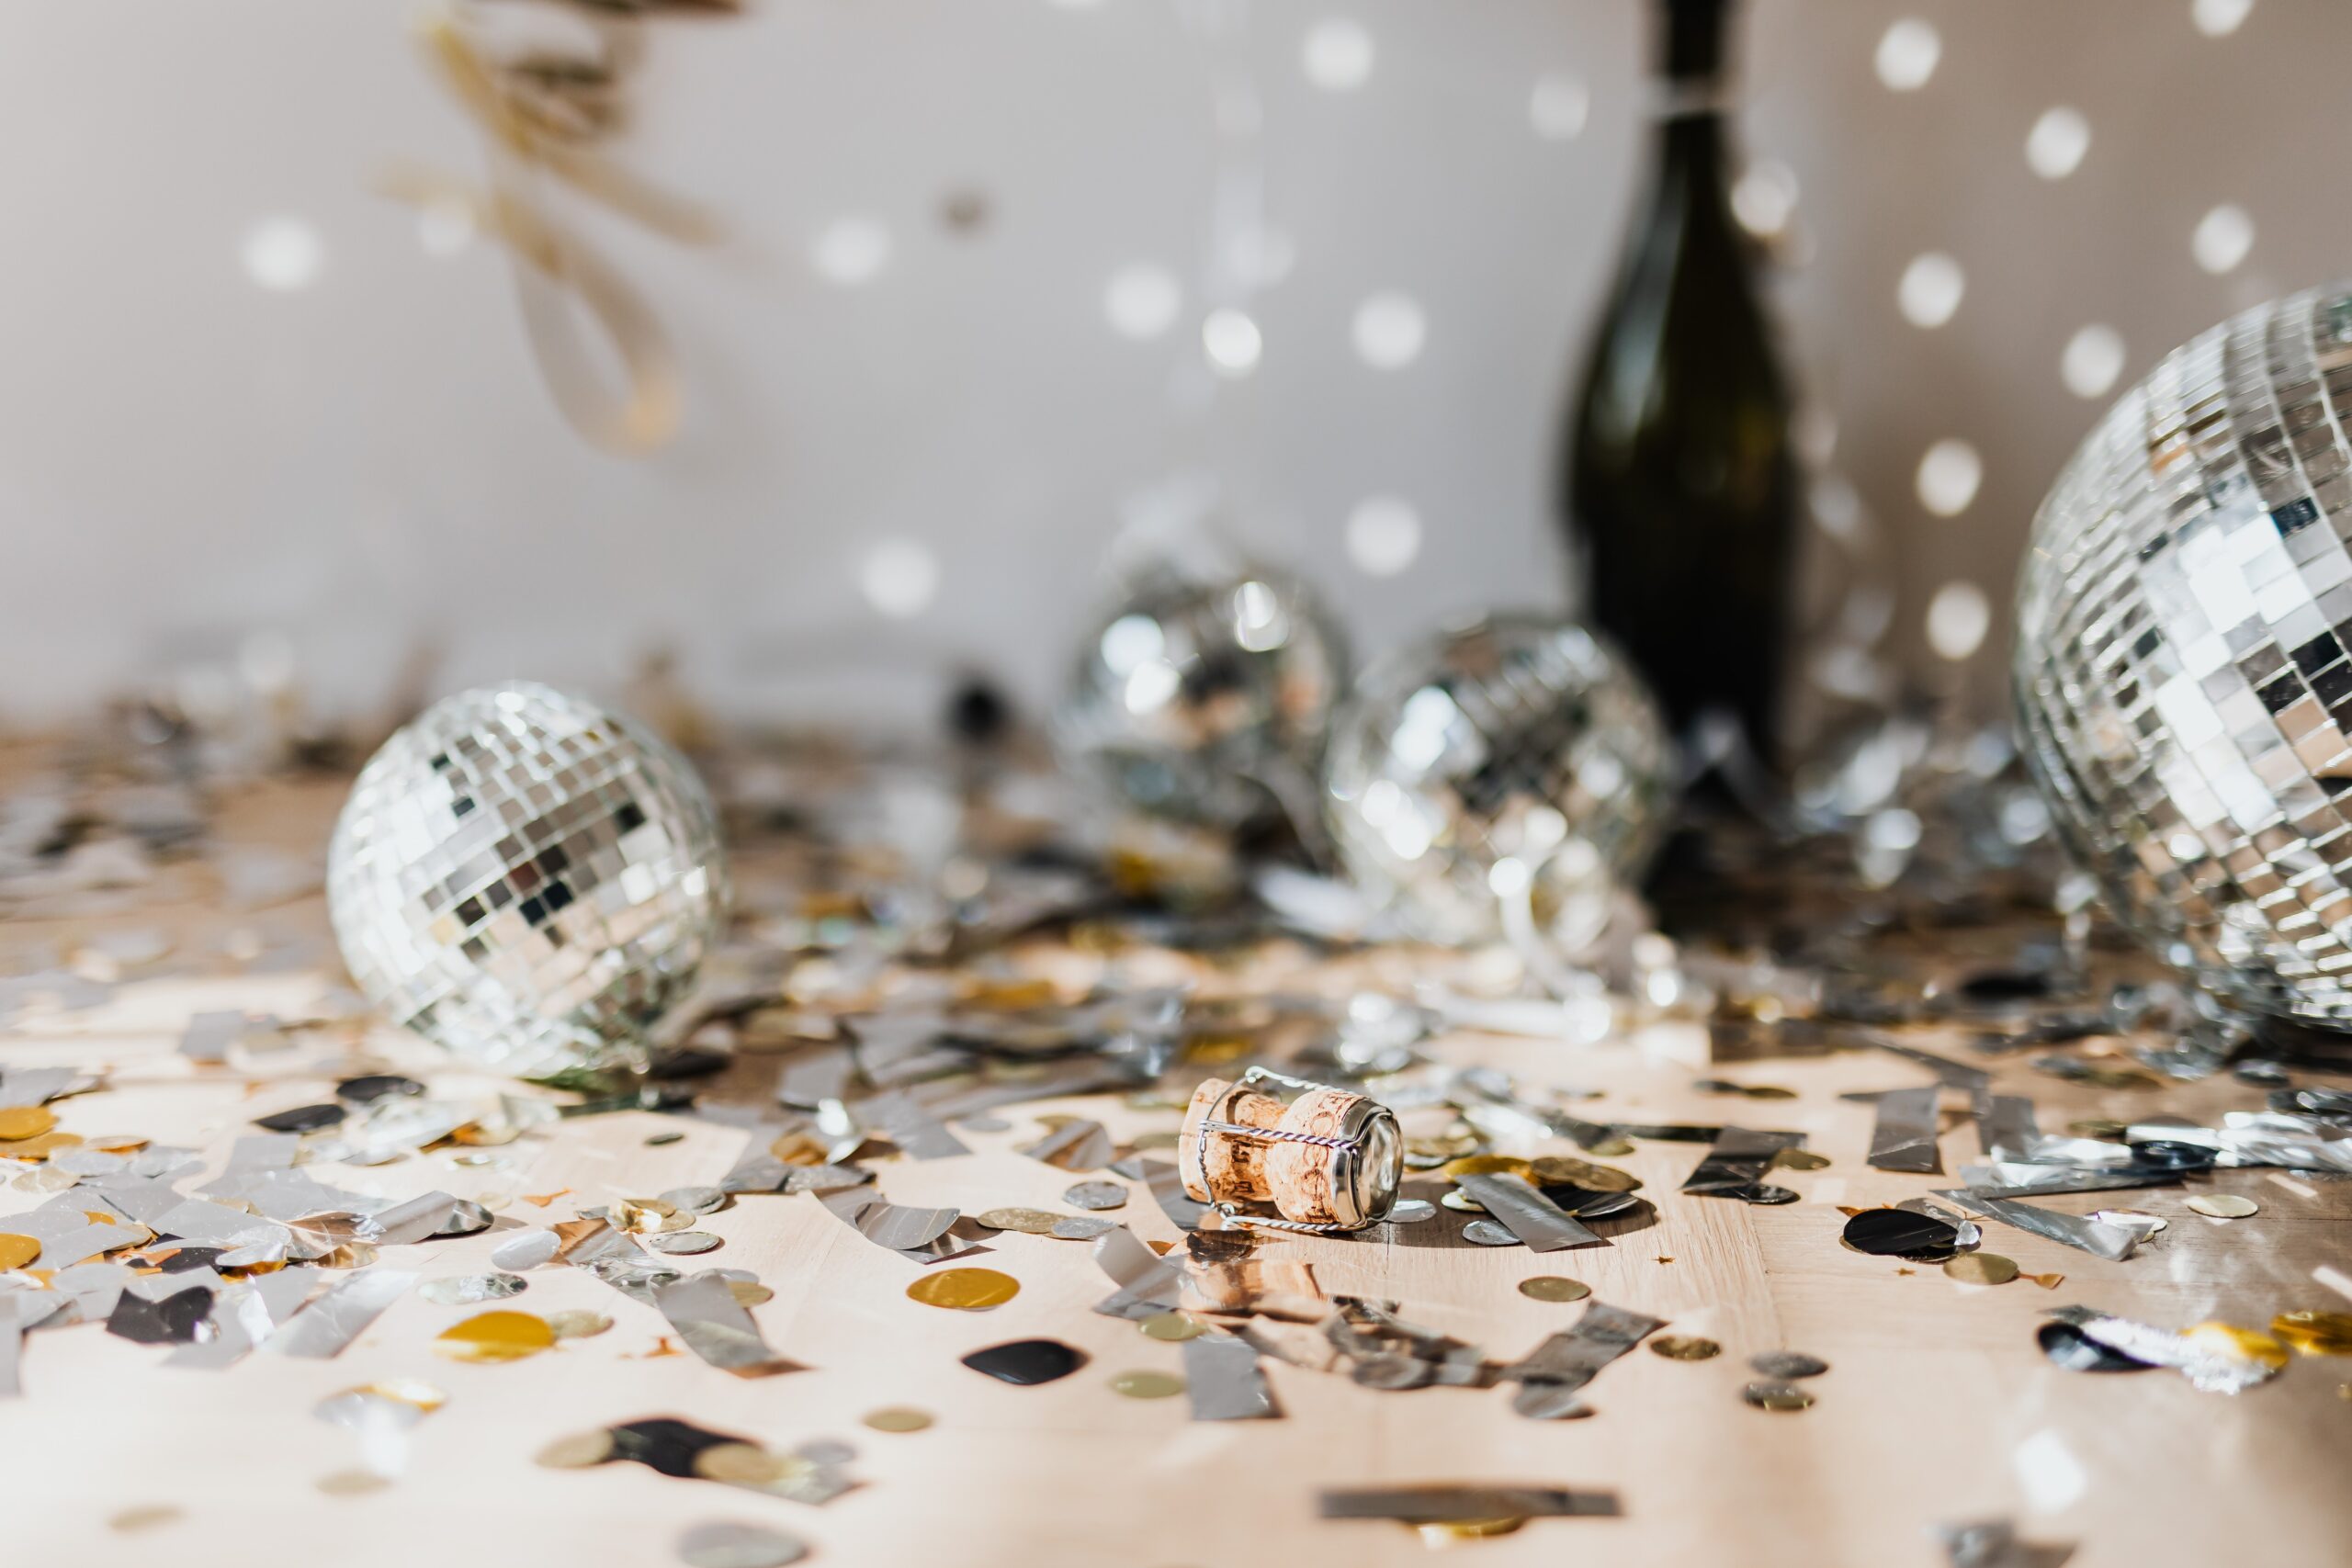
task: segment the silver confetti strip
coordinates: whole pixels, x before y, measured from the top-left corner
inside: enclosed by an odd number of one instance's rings
[[[852,1190],[817,1194],[819,1202],[873,1242],[917,1261],[928,1264],[968,1249],[974,1244],[952,1233],[961,1213],[955,1209],[918,1209],[894,1204],[874,1192]]]
[[[1191,1233],[1199,1230],[1204,1216],[1210,1212],[1209,1205],[1193,1199],[1184,1190],[1182,1174],[1172,1163],[1165,1161],[1147,1161],[1144,1167],[1144,1179],[1148,1190],[1168,1218],[1182,1230]]]
[[[1091,1172],[1109,1164],[1115,1152],[1111,1137],[1101,1122],[1087,1119],[1079,1119],[1064,1123],[1035,1143],[1020,1148],[1019,1153],[1072,1173]]]
[[[872,1095],[859,1103],[858,1111],[865,1124],[882,1134],[908,1156],[920,1161],[967,1155],[971,1152],[944,1123],[935,1119],[901,1091]]]
[[[2046,1315],[2074,1326],[2086,1337],[2136,1360],[2178,1371],[2199,1391],[2234,1394],[2270,1380],[2282,1369],[2251,1359],[2218,1353],[2196,1344],[2187,1335],[2079,1306],[2052,1308]]]
[[[302,1359],[329,1359],[336,1355],[383,1312],[415,1284],[418,1276],[412,1271],[375,1267],[353,1273],[277,1330],[262,1344],[265,1350]]]
[[[555,1259],[561,1246],[562,1238],[550,1229],[531,1227],[512,1234],[500,1242],[492,1251],[491,1261],[496,1269],[520,1273],[548,1264]]]
[[[164,1365],[189,1370],[219,1371],[235,1363],[300,1310],[315,1282],[309,1270],[282,1270],[253,1278],[217,1295],[209,1316],[210,1337],[175,1348],[165,1359]]]
[[[1782,1190],[1764,1185],[1762,1179],[1781,1149],[1802,1145],[1805,1136],[1799,1133],[1756,1131],[1726,1125],[1717,1129],[1711,1149],[1680,1189],[1692,1194],[1742,1198],[1754,1194],[1775,1194]]]
[[[1857,1043],[1905,1059],[1928,1068],[1937,1076],[1939,1086],[1957,1089],[1973,1093],[1985,1090],[1991,1077],[1986,1070],[1965,1064],[1867,1032],[1849,1036]]]
[[[1505,1173],[1464,1175],[1457,1179],[1457,1185],[1532,1251],[1542,1253],[1585,1246],[1609,1244],[1521,1178]]]
[[[1514,1394],[1513,1406],[1524,1415],[1539,1411],[1547,1416],[1563,1414],[1556,1396],[1583,1388],[1604,1367],[1627,1352],[1647,1336],[1664,1325],[1665,1321],[1592,1301],[1573,1328],[1550,1336],[1520,1361],[1501,1369],[1497,1378],[1522,1385]]]
[[[469,1234],[473,1227],[468,1210],[478,1208],[445,1191],[435,1190],[382,1210],[369,1217],[360,1230],[361,1238],[383,1245],[401,1245],[418,1243],[445,1233]]]
[[[1125,1226],[1117,1226],[1094,1239],[1091,1255],[1117,1289],[1093,1308],[1096,1313],[1135,1322],[1174,1309],[1181,1294],[1183,1279],[1182,1267],[1156,1252]]]
[[[2038,1129],[2033,1100],[2020,1096],[1995,1095],[1988,1092],[1973,1096],[1973,1106],[1981,1149],[1987,1162],[2031,1162],[2042,1136]]]
[[[2182,1175],[2170,1171],[2072,1169],[2051,1166],[2005,1163],[1988,1166],[1973,1165],[1962,1167],[1961,1176],[1972,1192],[2007,1198],[2111,1190],[2178,1184]]]
[[[1936,1526],[1929,1532],[1946,1551],[1949,1568],[2061,1568],[2073,1552],[2071,1545],[2038,1545],[2019,1540],[2010,1520],[1999,1519]]]
[[[1964,1188],[1940,1190],[1937,1194],[1969,1211],[2109,1260],[2119,1261],[2130,1258],[2140,1238],[2136,1234],[2080,1216],[2064,1214],[2003,1199],[1984,1196]]]
[[[1921,1088],[1887,1091],[1880,1095],[1867,1163],[1874,1168],[1908,1173],[1941,1174],[1939,1145],[1940,1086],[1931,1085]]]
[[[780,1357],[767,1345],[750,1312],[734,1298],[724,1277],[712,1270],[653,1287],[652,1301],[677,1333],[682,1342],[706,1363],[741,1377],[756,1377],[791,1369],[793,1364]]]
[[[69,1066],[9,1069],[0,1075],[0,1110],[41,1105],[65,1092],[77,1080],[77,1070]]]
[[[1261,1367],[1258,1350],[1245,1341],[1227,1334],[1211,1332],[1182,1342],[1181,1348],[1193,1421],[1213,1421],[1273,1418],[1280,1415]]]
[[[152,1224],[158,1235],[223,1248],[288,1244],[292,1239],[284,1224],[202,1199],[189,1199],[161,1214]]]

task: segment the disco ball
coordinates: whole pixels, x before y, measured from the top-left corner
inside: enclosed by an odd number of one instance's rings
[[[1621,654],[1580,625],[1535,615],[1497,615],[1394,652],[1368,669],[1335,723],[1324,771],[1326,817],[1351,879],[1388,906],[1415,935],[1454,944],[1491,939],[1502,931],[1502,897],[1526,889],[1541,925],[1558,932],[1571,909],[1590,910],[1614,881],[1637,875],[1666,824],[1674,789],[1674,753],[1660,708]]]
[[[2251,310],[2175,350],[2107,413],[2071,458],[2038,513],[2021,575],[2012,680],[2025,750],[2069,848],[2101,882],[2115,917],[2172,963],[2261,1010],[2352,1026],[2352,448],[2339,422],[2352,389],[2352,284],[2294,296]]]
[[[1300,797],[1291,808],[1310,811],[1313,773],[1345,674],[1345,652],[1340,632],[1303,585],[1272,573],[1248,568],[1205,579],[1170,570],[1147,573],[1127,599],[1092,630],[1083,645],[1072,685],[1056,717],[1056,739],[1066,758],[1141,811],[1231,829],[1268,817],[1293,787]]]
[[[520,1077],[539,1077],[628,1063],[650,1027],[685,989],[723,923],[729,890],[710,799],[690,764],[634,722],[582,697],[521,682],[448,696],[392,736],[362,770],[333,833],[327,875],[330,916],[345,961],[361,989],[390,1017],[477,1066]]]

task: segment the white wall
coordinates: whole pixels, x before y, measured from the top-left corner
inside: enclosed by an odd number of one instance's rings
[[[0,38],[0,720],[51,718],[262,629],[285,635],[322,700],[366,702],[420,635],[446,645],[441,683],[512,671],[612,685],[650,644],[676,644],[688,679],[735,711],[855,714],[924,710],[945,661],[983,660],[1034,698],[1051,690],[1102,589],[1099,560],[1125,504],[1183,471],[1221,474],[1260,548],[1320,579],[1370,652],[1452,610],[1564,592],[1546,499],[1551,435],[1633,194],[1642,140],[1644,14],[1631,0],[753,0],[741,19],[657,23],[628,162],[725,213],[738,238],[720,253],[688,251],[599,217],[582,220],[658,308],[685,366],[689,423],[665,454],[632,463],[587,449],[554,413],[527,352],[503,255],[487,243],[431,254],[413,212],[370,193],[370,179],[401,158],[478,172],[478,135],[421,65],[398,0],[11,0]],[[2244,303],[2352,269],[2341,190],[2352,144],[2352,6],[2264,0],[2226,37],[2200,32],[2188,0],[1755,0],[1749,17],[1747,147],[1791,170],[1802,193],[1776,293],[1794,354],[1838,434],[1836,459],[1897,546],[1905,649],[1937,585],[1966,576],[2001,598],[2033,503],[2098,408],[2061,385],[2061,348],[2086,322],[2119,330],[2134,376],[2166,347]],[[1265,222],[1292,243],[1295,265],[1249,301],[1266,344],[1255,376],[1218,383],[1201,363],[1199,314],[1240,286],[1212,253],[1216,197],[1256,164]],[[1401,576],[1372,578],[1350,562],[1345,519],[1367,495],[1403,497],[1426,527],[1420,556]],[[859,593],[860,562],[891,537],[925,546],[943,568],[936,598],[911,618],[883,617]],[[1409,293],[1427,317],[1426,347],[1409,367],[1370,369],[1350,342],[1356,306],[1383,289]],[[1105,281],[1137,262],[1178,275],[1184,308],[1162,337],[1135,343],[1105,321]],[[254,224],[285,217],[316,232],[322,263],[305,288],[258,288],[242,254]],[[1930,517],[1913,493],[1921,452],[1952,435],[1983,455],[1983,488],[1959,517]],[[842,288],[811,270],[811,242],[845,215],[885,224],[893,254],[869,282]],[[1375,45],[1370,78],[1340,93],[1306,80],[1303,39],[1331,15],[1358,21]],[[1895,309],[1905,262],[1929,250],[1959,260],[1967,289],[1950,323],[1923,332]],[[1872,63],[1887,23],[1907,12],[1940,29],[1941,58],[1923,88],[1890,92]],[[2078,107],[2093,134],[2079,170],[2050,181],[2027,167],[2028,128],[2053,104]],[[2252,251],[2221,276],[2191,260],[2199,216],[2225,202],[2252,217]],[[1538,135],[1529,99],[1546,73],[1589,84],[1590,118],[1573,140]],[[1261,132],[1219,139],[1212,82],[1254,82]],[[988,204],[977,232],[953,231],[941,203],[973,191]]]

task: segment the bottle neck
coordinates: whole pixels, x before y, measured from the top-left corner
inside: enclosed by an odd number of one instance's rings
[[[1726,109],[1730,81],[1726,47],[1726,22],[1731,0],[1657,0],[1657,50],[1654,107],[1657,118],[1669,123],[1689,118],[1716,119]]]

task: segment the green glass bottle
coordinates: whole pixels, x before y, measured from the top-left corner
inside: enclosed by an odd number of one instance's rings
[[[1791,445],[1791,400],[1756,285],[1753,247],[1733,217],[1723,115],[1728,0],[1657,0],[1663,65],[1655,170],[1619,278],[1601,318],[1565,447],[1562,496],[1573,549],[1582,557],[1585,614],[1623,645],[1650,681],[1679,729],[1710,709],[1728,710],[1763,756],[1772,759],[1793,605],[1798,479]]]

